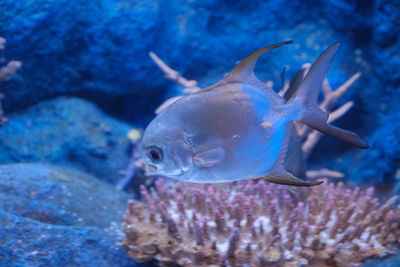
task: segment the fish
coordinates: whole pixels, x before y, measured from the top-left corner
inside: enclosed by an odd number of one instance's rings
[[[198,92],[177,98],[162,109],[144,131],[142,141],[142,157],[149,173],[187,182],[198,183],[222,184],[247,179],[263,179],[273,183],[297,186],[318,186],[322,181],[310,182],[297,177],[284,168],[293,127],[293,120],[302,123],[325,134],[359,148],[368,148],[368,146],[356,133],[335,127],[327,123],[328,114],[318,107],[318,98],[323,81],[334,57],[341,44],[337,43],[330,46],[318,57],[305,76],[297,79],[291,86],[289,95],[282,97],[255,76],[254,71],[258,57],[272,49],[293,43],[286,41],[258,49],[236,65],[222,80]]]

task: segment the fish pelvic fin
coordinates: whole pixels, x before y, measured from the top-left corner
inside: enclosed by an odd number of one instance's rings
[[[297,120],[308,126],[334,138],[360,148],[368,148],[368,146],[356,133],[338,128],[328,124],[327,121],[329,115],[318,107],[318,98],[323,81],[330,66],[333,58],[340,46],[340,43],[336,43],[325,50],[318,58],[311,67],[304,79],[298,87],[295,96],[288,101],[287,105],[296,104],[296,105],[300,104],[301,108],[301,112],[299,117]]]
[[[315,186],[319,185],[323,183],[323,181],[309,182],[296,177],[292,174],[286,171],[282,170],[281,172],[277,172],[271,173],[267,175],[255,178],[253,179],[262,179],[272,183],[286,185],[294,186],[309,187]]]

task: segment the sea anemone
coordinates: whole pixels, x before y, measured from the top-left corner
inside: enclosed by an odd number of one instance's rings
[[[141,263],[155,258],[163,266],[179,265],[186,266],[355,266],[371,258],[388,256],[399,246],[400,230],[400,207],[395,204],[395,196],[389,199],[380,206],[378,199],[373,196],[373,189],[362,190],[358,188],[348,189],[342,183],[336,184],[330,183],[312,188],[296,188],[272,184],[262,181],[240,181],[228,191],[221,190],[209,185],[204,185],[176,182],[165,183],[160,179],[151,193],[142,185],[141,192],[144,202],[131,201],[124,219],[125,239],[122,243],[132,258]]]

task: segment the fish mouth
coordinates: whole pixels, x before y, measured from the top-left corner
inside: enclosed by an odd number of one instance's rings
[[[157,175],[164,175],[158,170],[157,166],[150,164],[145,162],[144,165],[145,174],[148,175],[154,176]]]
[[[177,169],[169,172],[165,172],[158,170],[157,166],[148,163],[144,163],[144,168],[146,172],[151,175],[159,175],[176,179],[183,181],[186,181],[190,179],[189,175],[184,175],[189,173],[184,169],[189,169],[183,167],[180,161],[180,159],[178,162],[179,166]]]
[[[147,163],[144,163],[144,167],[146,171],[151,171],[149,172],[157,171],[157,166]]]

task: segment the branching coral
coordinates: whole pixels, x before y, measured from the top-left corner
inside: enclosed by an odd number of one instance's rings
[[[0,59],[0,82],[8,81],[17,71],[22,65],[21,61],[12,60],[5,64],[5,60],[1,58]],[[0,126],[4,124],[7,120],[4,116],[2,108],[1,102],[4,97],[4,96],[1,92],[0,95]],[[5,49],[6,41],[7,40],[2,37],[0,37],[0,50],[1,50]]]
[[[237,183],[230,192],[218,190],[211,186],[177,182],[168,184],[158,181],[155,190],[150,193],[143,186],[141,192],[145,203],[132,201],[124,218],[126,237],[123,244],[131,257],[140,262],[156,259],[164,266],[176,264],[186,266],[355,266],[370,258],[386,256],[399,246],[400,230],[400,207],[395,206],[395,198],[391,198],[381,206],[373,195],[373,190],[347,189],[341,184],[328,184],[303,191],[292,192],[290,188],[261,181],[242,181]]]

